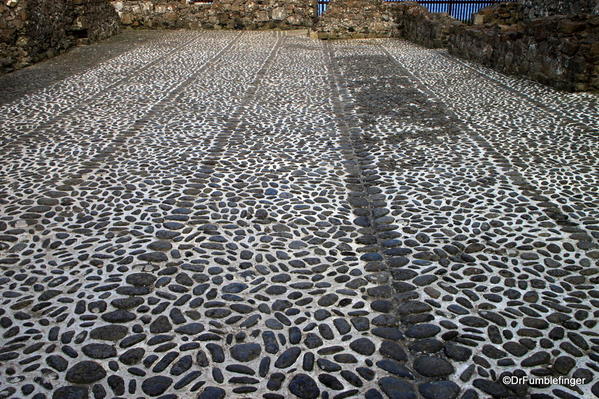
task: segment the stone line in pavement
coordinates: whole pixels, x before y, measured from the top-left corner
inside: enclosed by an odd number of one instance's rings
[[[556,222],[564,232],[569,233],[572,239],[579,242],[578,247],[584,249],[589,249],[594,245],[592,236],[584,233],[584,226],[580,226],[575,222],[568,221],[569,217],[560,211],[559,206],[544,196],[544,193],[528,182],[519,171],[515,169],[509,159],[505,157],[499,152],[495,150],[493,145],[480,135],[475,133],[474,127],[480,127],[480,125],[475,125],[476,122],[471,122],[472,124],[469,134],[478,146],[482,147],[487,154],[488,159],[494,159],[496,164],[505,170],[513,183],[519,187],[525,195],[534,201],[536,205],[543,209],[544,213]],[[426,87],[417,78],[413,84],[420,85],[420,90],[427,91]],[[508,93],[518,92],[507,87],[503,83],[497,82],[499,86],[505,88]],[[530,98],[529,96],[523,95],[525,100],[534,104],[539,104],[536,100]],[[395,60],[388,51],[384,50],[388,56]],[[546,114],[547,110],[539,109],[539,111]],[[582,125],[581,130],[587,130],[586,126]],[[570,119],[566,116],[561,116],[562,119]],[[581,128],[578,123],[574,122],[575,126]],[[429,94],[435,96],[434,92]],[[488,79],[494,82],[494,79]],[[591,138],[590,134],[587,138]],[[516,162],[518,165],[518,158]]]
[[[392,46],[401,57],[396,57],[437,95],[449,104],[459,118],[472,124],[474,128],[483,132],[482,136],[520,172],[526,180],[534,184],[574,222],[583,225],[586,220],[595,225],[599,219],[599,210],[594,204],[598,179],[593,167],[597,166],[597,101],[583,101],[577,116],[570,112],[566,113],[567,118],[540,110],[525,100],[519,101],[506,94],[506,90],[484,80],[476,80],[476,89],[473,84],[453,85],[447,90],[447,82],[473,75],[467,69],[456,63],[445,73],[431,73],[445,67],[447,60],[433,52],[422,52],[418,57],[418,64],[427,66],[416,71],[413,57],[408,56],[419,50],[413,47],[404,53],[405,45],[398,41]],[[582,120],[593,117],[592,121],[583,126],[572,123],[570,119]],[[574,96],[556,93],[555,97],[569,98]],[[426,70],[432,71],[427,75]]]
[[[13,145],[3,159],[15,161],[5,165],[12,168],[5,176],[8,180],[8,188],[17,187],[14,194],[26,201],[36,197],[39,205],[46,207],[55,205],[60,202],[67,214],[76,213],[90,206],[90,199],[96,198],[96,191],[104,186],[112,192],[123,182],[105,181],[103,174],[94,175],[96,181],[86,185],[86,174],[94,171],[104,149],[112,147],[114,141],[151,110],[164,96],[163,92],[188,80],[189,72],[186,68],[194,69],[199,68],[229,42],[230,38],[208,35],[201,42],[163,60],[162,64],[147,69],[120,87],[96,96],[93,102],[81,106],[76,116],[63,120],[59,120],[51,126],[38,132],[37,141],[26,140],[18,145]],[[38,194],[34,196],[17,188],[24,183],[31,187],[43,187],[43,198]],[[48,174],[48,169],[52,170],[60,162],[57,173]],[[47,141],[58,136],[59,140]],[[10,207],[6,211],[14,213]],[[18,161],[19,167],[13,168]]]
[[[85,212],[81,213],[77,219],[83,223],[89,224],[90,220],[94,220],[94,216],[99,216],[95,209],[103,209],[102,204],[96,207],[95,204],[89,204],[89,197],[91,197],[95,200],[99,199],[98,197],[94,198],[95,191],[89,192],[99,185],[93,183],[100,183],[100,188],[102,183],[103,178],[101,173],[94,173],[91,180],[97,180],[95,181],[90,181],[89,185],[81,187],[82,193],[78,195],[77,191],[74,191],[72,187],[61,187],[58,189],[64,189],[68,190],[70,195],[83,197],[82,202],[87,202],[83,206],[92,208],[92,212]],[[193,47],[187,50],[188,54],[182,54],[177,57],[178,63],[180,65],[170,65],[170,66],[175,67],[179,67],[174,69],[183,72],[181,76],[185,79],[189,74],[190,70],[193,71],[193,67],[196,61],[201,61],[204,57],[206,50],[202,50],[203,47],[209,48],[208,53],[215,51],[213,48],[215,43],[205,42],[197,48]],[[116,191],[117,196],[126,199],[131,199],[132,196],[128,193],[125,193],[125,195],[120,195],[119,188],[116,187],[116,184],[122,184],[123,182],[114,183],[110,184],[112,182],[107,181],[108,185],[103,188],[107,189],[108,195],[105,195],[100,199],[106,202],[110,203],[114,198],[111,198],[110,192]],[[65,241],[67,241],[68,245],[76,246],[76,248],[62,252],[63,260],[65,255],[70,256],[76,256],[78,252],[84,252],[86,247],[92,246],[90,245],[77,245],[77,239],[70,239]],[[45,204],[41,207],[47,206],[51,207],[58,204],[57,198],[61,198],[62,201],[66,198],[62,198],[68,193],[52,192],[50,198],[41,198]],[[76,236],[80,233],[84,236],[91,235],[92,230],[82,226],[77,226],[83,228],[79,229],[75,228],[74,231],[75,232],[74,236]],[[151,86],[148,85],[155,79],[157,74],[161,70],[156,70],[153,75],[148,75],[147,78],[148,86],[145,91],[151,94]],[[118,208],[116,214],[117,217],[115,223],[117,225],[115,230],[119,228],[118,225],[123,226],[123,215],[119,216]],[[94,227],[96,231],[100,230],[100,233],[104,227],[109,224],[103,221],[97,223]],[[130,118],[125,120],[125,123],[117,126],[126,126],[131,117],[127,114],[123,112],[117,115],[122,118]],[[95,254],[99,256],[97,256],[96,262],[103,263],[103,261],[98,261],[97,259],[110,259],[111,256],[104,254]],[[124,264],[131,263],[130,258],[121,256],[119,261]],[[231,39],[230,35],[226,34],[220,34],[221,40],[225,40],[229,41]],[[106,245],[102,245],[102,247],[110,252],[114,252],[114,248],[106,248]],[[61,217],[56,217],[58,224],[59,224],[65,220],[61,220],[62,215]],[[79,260],[82,261],[81,257],[87,258],[87,255],[81,253]],[[123,237],[119,237],[120,242],[126,242]],[[8,214],[12,213],[9,207],[8,212],[3,212],[3,214]],[[88,124],[94,120],[91,118],[87,118]],[[161,94],[161,90],[156,90],[157,94]],[[43,181],[43,177],[42,179],[37,178],[36,181]],[[45,210],[37,209],[36,208],[36,212],[43,211]],[[132,220],[127,218],[130,216],[125,216],[126,220],[130,221]],[[186,59],[192,60],[190,65]],[[6,337],[7,338],[11,336],[11,334],[7,334]],[[26,219],[29,217],[25,214],[24,218]],[[66,225],[67,229],[70,230],[69,227],[73,227]],[[105,220],[106,213],[102,216]],[[142,215],[142,219],[148,215]],[[67,316],[63,312],[61,316]],[[91,194],[91,196],[86,196],[85,194]],[[55,245],[51,247],[55,250]],[[95,241],[92,237],[91,242]],[[73,260],[74,264],[78,261]],[[139,198],[141,195],[135,195]],[[14,231],[13,233],[18,233],[18,231]],[[59,231],[54,233],[56,233],[60,235]],[[59,230],[63,230],[60,227],[59,225]],[[241,65],[237,65],[237,67],[241,67]],[[102,134],[106,134],[105,130]],[[76,182],[76,184],[80,184],[80,182]],[[62,244],[59,240],[58,244]],[[241,50],[238,47],[237,51]],[[143,84],[143,81],[138,82]],[[75,163],[78,163],[76,158]],[[91,125],[92,128],[96,126]],[[30,201],[28,199],[23,201]],[[88,220],[82,220],[80,219],[87,219]],[[54,242],[53,245],[58,243]],[[189,57],[190,54],[193,57]],[[101,135],[99,139],[102,139]],[[109,136],[105,138],[111,138]],[[109,170],[112,168],[106,168]],[[29,195],[28,198],[32,198]],[[48,233],[46,230],[46,236]],[[36,236],[33,241],[38,241],[35,240]],[[47,246],[47,243],[43,244]],[[182,64],[184,62],[187,64]],[[167,65],[165,66],[169,67],[169,65]],[[218,46],[215,47],[218,49]],[[110,235],[111,233],[106,234]],[[245,43],[246,45],[249,43]],[[116,168],[113,170],[117,170]],[[206,45],[211,44],[213,45]],[[135,98],[132,99],[135,100]],[[143,196],[140,197],[143,198]],[[94,223],[91,224],[94,225]]]
[[[50,153],[50,158],[62,159],[72,156],[77,163],[65,163],[64,168],[71,168],[82,162],[89,162],[100,149],[106,146],[123,131],[127,130],[135,121],[146,115],[152,105],[163,97],[163,90],[168,90],[171,84],[188,77],[188,71],[172,68],[173,64],[185,61],[188,67],[200,67],[204,61],[203,55],[212,56],[212,47],[206,44],[218,45],[211,40],[204,40],[162,60],[161,64],[145,69],[130,79],[99,94],[92,100],[79,105],[77,114],[56,119],[51,125],[39,127],[35,136],[12,144],[5,150],[4,159],[13,158],[31,166],[20,170],[31,172],[33,165],[41,164],[40,174],[45,173],[43,162],[47,158],[38,154],[43,151]],[[52,139],[57,136],[61,137],[55,143]],[[67,169],[64,174],[68,175],[73,174]],[[202,50],[206,46],[211,50]]]
[[[93,157],[89,161],[88,167],[97,164],[97,168],[101,168],[103,161],[113,158],[122,148],[127,146],[128,139],[137,135],[154,116],[167,114],[167,110],[171,109],[179,103],[179,99],[183,92],[188,90],[190,85],[196,81],[199,75],[203,74],[218,64],[219,60],[225,52],[230,51],[243,33],[239,33],[234,39],[200,66],[194,68],[193,72],[183,81],[176,83],[166,91],[162,97],[157,99],[157,102],[151,105],[147,112],[142,118],[135,121],[132,126],[123,132],[119,132],[113,140]],[[94,174],[94,169],[86,168],[76,177],[80,179],[85,178],[85,175]]]
[[[366,262],[365,270],[372,273],[368,279],[378,282],[381,286],[368,290],[369,297],[377,298],[372,304],[373,309],[382,313],[373,322],[379,326],[376,334],[385,339],[378,350],[386,357],[375,364],[392,375],[381,378],[379,384],[384,393],[389,397],[416,397],[416,387],[414,382],[420,383],[418,390],[425,394],[441,389],[441,396],[450,397],[458,393],[460,388],[453,382],[443,379],[428,383],[421,378],[416,378],[412,371],[416,365],[419,372],[431,368],[452,368],[447,361],[438,357],[417,356],[408,358],[405,337],[398,328],[398,318],[393,314],[395,309],[394,301],[403,301],[417,314],[422,313],[422,307],[428,305],[414,301],[417,297],[413,292],[414,286],[396,293],[390,284],[390,272],[405,265],[405,248],[401,248],[401,241],[397,240],[401,235],[390,212],[386,199],[380,187],[381,179],[379,167],[371,152],[371,145],[366,138],[370,133],[368,126],[361,123],[359,115],[360,108],[351,106],[356,103],[352,91],[351,77],[343,76],[341,71],[347,61],[361,68],[360,62],[349,57],[336,58],[333,48],[327,41],[326,47],[328,59],[330,80],[335,117],[340,131],[340,140],[346,144],[340,148],[346,159],[344,163],[348,176],[346,180],[350,192],[349,200],[357,217],[354,222],[362,227],[357,242],[364,246],[358,250],[365,253],[360,258]]]
[[[474,398],[492,394],[569,398],[598,393],[591,379],[596,371],[596,252],[587,236],[598,231],[584,197],[592,194],[587,184],[576,182],[576,191],[548,190],[528,173],[530,148],[512,139],[538,124],[548,131],[548,150],[560,159],[575,158],[579,169],[596,165],[584,152],[572,155],[562,143],[583,125],[577,142],[591,147],[593,118],[585,114],[593,99],[584,95],[552,95],[536,86],[497,75],[489,75],[542,104],[566,104],[563,117],[541,110],[457,62],[445,73],[445,55],[393,40],[324,43],[295,35],[272,32],[210,32],[161,33],[168,37],[107,62],[94,69],[0,108],[15,136],[0,151],[0,272],[1,396],[43,398],[127,397],[194,398],[334,398],[353,397]],[[506,372],[576,376],[587,380],[580,388],[505,386],[494,382]],[[546,215],[545,201],[576,222],[583,232]],[[50,92],[69,114],[48,118],[53,109]],[[113,69],[121,71],[118,79],[104,74]],[[32,123],[18,118],[22,111]]]
[[[280,48],[283,39],[283,35],[277,33],[277,39],[272,47],[269,51],[267,57],[255,75],[254,81],[250,82],[244,95],[241,99],[234,112],[230,114],[221,131],[215,137],[208,150],[210,157],[206,160],[212,168],[217,164],[219,159],[223,154],[232,144],[241,141],[245,143],[247,139],[245,134],[247,126],[242,126],[242,117],[247,108],[251,106],[252,102],[256,100],[256,95],[258,90],[265,75],[269,70]]]
[[[76,156],[67,161],[75,165],[77,181],[64,181],[38,206],[29,205],[36,196],[24,187],[13,186],[12,191],[28,197],[6,204],[7,216],[28,220],[41,231],[12,229],[5,239],[30,234],[32,243],[23,240],[12,247],[7,263],[16,262],[43,276],[46,263],[55,274],[86,273],[85,295],[76,280],[57,277],[42,293],[35,310],[54,320],[36,324],[20,312],[11,323],[4,317],[8,339],[18,339],[22,328],[49,341],[62,340],[61,348],[50,346],[41,364],[8,369],[12,386],[24,386],[25,392],[48,389],[54,379],[54,395],[82,394],[81,388],[61,384],[92,383],[94,393],[161,395],[169,390],[209,395],[242,395],[258,389],[276,398],[281,389],[312,398],[317,390],[345,391],[350,397],[358,390],[376,392],[376,378],[369,355],[376,349],[372,340],[347,334],[352,331],[370,332],[371,310],[358,293],[374,286],[361,277],[363,273],[353,247],[354,227],[349,216],[339,164],[335,168],[336,150],[328,142],[337,136],[330,114],[315,111],[328,96],[322,89],[322,54],[312,60],[312,68],[306,71],[306,56],[291,46],[274,63],[251,104],[236,115],[246,136],[228,141],[214,173],[199,169],[193,163],[164,171],[153,166],[188,150],[187,140],[199,140],[194,152],[206,154],[209,148],[203,135],[227,124],[231,108],[207,108],[201,117],[218,118],[216,126],[193,125],[190,129],[161,131],[160,118],[171,120],[181,112],[190,112],[208,94],[227,104],[241,95],[229,92],[255,74],[261,62],[246,62],[269,46],[259,40],[273,36],[264,33],[249,35],[253,39],[235,56],[247,65],[225,65],[203,82],[194,82],[200,96],[186,98],[184,92],[176,104],[138,126],[141,132],[129,138],[119,133],[146,114],[152,103],[149,99],[142,110],[129,114],[120,111],[116,120],[97,133],[89,116],[68,123],[91,134],[107,149],[122,141],[122,149],[97,165],[89,165],[76,147],[68,147]],[[287,143],[287,149],[260,155],[259,160],[245,156],[248,147],[268,148],[263,139]],[[34,373],[39,369],[47,370],[36,386],[18,373]],[[289,100],[293,97],[316,103],[298,110]],[[323,119],[328,119],[327,142],[317,132]],[[16,308],[36,306],[18,295]],[[10,346],[4,360],[10,360],[20,348]],[[53,138],[58,140],[77,134],[75,128]],[[301,367],[302,372],[286,378],[283,372]],[[58,289],[63,283],[71,286],[64,297]],[[288,96],[281,96],[282,79],[289,89]],[[27,278],[20,288],[26,292],[33,282]],[[77,207],[56,202],[73,198]],[[211,78],[222,85],[206,90]],[[306,46],[305,39],[295,39],[295,47]],[[183,141],[177,146],[171,142],[173,134]],[[268,171],[273,165],[278,167],[276,175]],[[173,62],[188,62],[178,55]],[[54,207],[63,215],[52,215]]]
[[[463,67],[476,71],[478,75],[486,80],[493,81],[513,93],[517,93],[528,100],[545,109],[550,109],[558,114],[561,119],[565,117],[576,120],[591,127],[598,128],[596,115],[599,104],[596,95],[588,92],[570,93],[561,93],[545,85],[519,77],[510,75],[506,75],[494,70],[473,62],[451,56],[443,49],[436,49],[435,52],[445,57],[446,60],[452,64],[458,64]],[[456,66],[453,68],[460,68]]]
[[[552,128],[537,132],[536,140],[542,140],[543,149],[570,163],[575,160],[592,181],[591,171],[597,158],[589,146],[595,141],[590,132],[591,127],[578,128],[575,137],[567,120],[571,115],[549,115],[544,111],[536,111],[510,93],[485,80],[471,80],[459,75],[464,70],[448,68],[444,57],[402,42],[384,42],[402,64],[419,79],[412,82],[417,87],[421,79],[433,92],[433,96],[444,101],[448,108],[472,126],[464,127],[487,154],[486,159],[495,158],[513,185],[512,202],[517,212],[528,208],[531,215],[538,215],[534,221],[545,221],[536,226],[528,215],[519,215],[526,223],[515,218],[512,226],[523,225],[514,231],[523,232],[524,245],[510,245],[511,239],[502,239],[509,255],[495,261],[494,267],[505,268],[505,263],[521,267],[524,273],[517,276],[505,274],[504,288],[491,287],[492,294],[482,295],[486,300],[498,304],[485,304],[486,309],[493,309],[491,322],[501,327],[511,326],[513,333],[498,335],[497,327],[488,330],[484,340],[503,345],[502,352],[480,345],[483,355],[478,372],[484,377],[489,365],[496,364],[505,367],[505,372],[513,371],[515,364],[509,357],[523,357],[518,364],[525,367],[538,366],[537,375],[545,373],[569,374],[584,378],[588,383],[573,390],[552,388],[546,391],[560,397],[569,397],[567,393],[590,395],[595,356],[588,352],[596,341],[594,310],[596,306],[596,284],[597,232],[596,208],[589,204],[593,191],[590,185],[574,180],[577,191],[588,195],[587,203],[580,203],[580,196],[568,191],[555,193],[539,185],[542,178],[543,161],[537,156],[534,162],[542,163],[532,175],[529,164],[523,169],[520,160],[533,158],[527,153],[533,146],[509,145],[516,132],[530,136],[538,125]],[[467,253],[487,252],[489,243],[494,242],[497,250],[499,241],[483,235],[469,240],[474,245]],[[581,151],[570,153],[567,147],[558,147],[559,143],[569,136],[583,146]],[[478,255],[480,265],[490,272],[488,255]],[[485,385],[489,393],[503,388],[478,381],[478,387]],[[502,314],[516,320],[508,323],[494,311],[504,308]],[[455,307],[446,314],[469,314]],[[522,295],[512,289],[504,289],[515,285],[526,292]],[[502,106],[490,107],[490,98],[496,99]],[[515,348],[513,336],[519,336],[520,351]],[[560,183],[565,185],[570,173],[560,176]],[[506,131],[510,124],[523,125]],[[466,83],[462,85],[451,84],[459,79]],[[489,319],[489,315],[479,311],[481,317]],[[494,134],[503,134],[500,140]],[[504,299],[497,295],[503,292]]]
[[[340,397],[351,397],[367,390],[376,395],[372,360],[364,358],[376,350],[373,340],[349,335],[352,330],[366,334],[370,328],[369,313],[357,289],[368,284],[355,257],[347,234],[355,234],[351,221],[344,216],[343,208],[347,208],[342,181],[339,177],[338,154],[328,142],[337,137],[331,116],[321,112],[309,112],[327,101],[320,75],[324,66],[321,53],[309,57],[293,48],[305,45],[305,39],[288,37],[281,49],[273,48],[274,57],[266,64],[255,93],[247,93],[253,100],[242,104],[225,128],[234,130],[211,148],[220,155],[211,166],[210,181],[218,190],[209,194],[212,223],[203,227],[207,234],[219,235],[228,250],[228,261],[241,260],[240,269],[229,268],[231,281],[246,280],[254,288],[243,294],[249,304],[261,303],[257,308],[266,315],[248,313],[249,326],[263,327],[257,341],[263,343],[263,353],[249,364],[259,371],[262,379],[255,382],[256,386],[236,387],[231,393],[252,392],[256,389],[275,391],[265,395],[272,398],[288,397],[290,392],[302,397],[316,397],[320,391],[327,390]],[[252,339],[240,333],[234,337],[235,348]],[[232,368],[225,368],[223,377],[215,376],[215,382],[230,381]],[[225,353],[224,362],[240,362],[231,351],[232,359]],[[278,299],[271,304],[263,303],[273,296]],[[265,257],[268,263],[252,267],[252,263],[261,263]],[[203,257],[210,259],[219,253],[208,253]],[[206,248],[220,248],[214,243]],[[283,340],[277,331],[286,333]],[[311,307],[315,301],[321,309]]]
[[[187,34],[179,32],[168,32],[161,37],[159,41],[151,45],[143,44],[132,50],[85,72],[75,75],[36,93],[4,106],[0,118],[3,128],[2,147],[13,144],[16,139],[21,140],[35,136],[35,132],[46,124],[51,123],[76,111],[87,102],[92,101],[98,95],[119,86],[144,70],[160,62],[165,58],[190,45],[197,37],[189,38]]]

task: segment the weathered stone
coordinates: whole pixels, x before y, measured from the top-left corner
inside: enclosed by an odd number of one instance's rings
[[[475,387],[490,395],[494,397],[509,397],[512,393],[503,385],[492,381],[481,379],[477,379],[472,383]]]
[[[91,331],[90,336],[93,339],[103,340],[110,341],[117,341],[123,338],[127,335],[128,329],[126,326],[116,325],[108,325],[104,326],[98,327]]]
[[[190,2],[175,2],[167,0],[153,0],[154,6],[140,6],[137,0],[125,0],[113,3],[118,8],[121,21],[124,25],[137,27],[160,28],[189,28],[220,29],[258,29],[273,28],[278,29],[307,28],[312,26],[315,9],[314,5],[309,2],[282,2],[270,0],[265,2],[247,3],[242,0],[228,0],[215,2],[198,7]],[[267,189],[264,194],[270,196],[276,195],[277,191],[272,189]],[[259,210],[256,216],[260,218],[264,210]]]
[[[452,365],[448,361],[441,358],[430,356],[422,356],[417,358],[414,362],[414,369],[419,373],[424,376],[429,377],[441,377],[449,375],[453,373],[454,369]]]
[[[198,399],[224,399],[226,395],[226,391],[223,388],[210,386],[204,389],[202,393],[198,396]]]
[[[98,381],[102,379],[106,376],[106,372],[102,366],[98,363],[93,361],[81,361],[73,366],[67,371],[66,376],[66,380],[72,383],[77,384],[89,384]]]
[[[56,389],[52,395],[52,399],[89,399],[89,390],[87,387],[79,386],[67,386],[61,387]]]
[[[56,370],[61,372],[66,370],[68,366],[68,362],[62,356],[58,355],[51,355],[47,357],[46,361],[48,365]]]
[[[413,399],[417,398],[415,389],[414,389],[413,385],[401,379],[394,377],[384,377],[379,380],[379,385],[382,391],[390,398]]]
[[[118,16],[113,7],[107,0],[100,1],[84,0],[73,1],[61,0],[11,0],[7,2],[0,2],[0,66],[0,74],[24,67],[34,62],[54,56],[77,44],[100,40],[113,35],[119,31]],[[48,196],[60,198],[59,191],[54,191],[57,195],[49,192]]]
[[[449,381],[433,381],[435,382],[430,382],[419,385],[419,390],[422,396],[427,399],[455,399],[460,392],[460,387],[453,382]]]
[[[372,355],[376,349],[374,343],[370,339],[366,338],[360,338],[355,340],[350,343],[350,348],[358,353],[363,355],[368,356]]]
[[[234,346],[230,349],[232,358],[241,362],[248,362],[258,357],[261,352],[261,348],[259,344],[249,343],[245,344],[239,344]]]
[[[173,381],[170,377],[162,376],[156,376],[147,379],[143,381],[141,387],[144,393],[150,396],[158,396],[165,392],[169,387]]]
[[[292,378],[288,388],[291,393],[298,397],[302,399],[316,399],[320,395],[320,391],[315,381],[309,376],[305,374],[297,374]]]
[[[97,343],[92,343],[84,346],[82,348],[83,353],[92,358],[97,359],[104,359],[116,356],[117,353],[115,347],[110,345]]]

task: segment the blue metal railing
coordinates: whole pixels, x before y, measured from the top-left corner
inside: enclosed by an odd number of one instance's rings
[[[511,2],[515,0],[440,0],[417,0],[418,3],[426,7],[430,12],[437,13],[446,13],[459,20],[468,21],[473,17],[471,16],[483,8],[495,4],[505,2]],[[330,0],[318,0],[317,9],[317,15],[320,16],[325,12]],[[415,0],[382,0],[388,2],[392,2],[413,1]]]
[[[317,3],[317,16],[319,16],[320,17],[326,10],[330,1],[331,0],[318,0]]]

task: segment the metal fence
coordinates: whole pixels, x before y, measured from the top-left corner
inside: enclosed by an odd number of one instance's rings
[[[330,0],[318,0],[317,3],[317,15],[320,17],[326,11],[328,4]]]
[[[440,0],[417,0],[418,3],[426,7],[430,12],[437,13],[446,13],[459,20],[468,21],[473,17],[471,16],[483,8],[494,4],[506,2],[512,2],[516,0],[513,0]],[[317,10],[318,16],[322,15],[325,12],[330,0],[318,0],[317,5]],[[392,2],[413,1],[415,0],[385,0],[383,1]]]

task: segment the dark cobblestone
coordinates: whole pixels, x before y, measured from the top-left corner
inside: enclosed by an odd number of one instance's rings
[[[132,47],[115,47],[113,58],[102,55],[86,69],[73,68],[54,83],[17,91],[0,110],[1,139],[0,194],[0,326],[2,330],[0,393],[8,397],[174,397],[222,398],[247,396],[270,398],[365,397],[448,398],[499,395],[554,394],[555,387],[507,388],[499,383],[502,372],[553,373],[586,379],[577,391],[561,386],[562,397],[592,395],[594,354],[597,212],[591,205],[596,182],[596,139],[592,137],[594,96],[561,94],[456,61],[444,54],[395,40],[317,42],[294,32],[177,32],[131,33]],[[40,74],[67,60],[14,74],[17,81]]]

